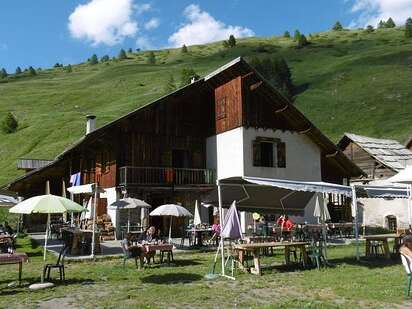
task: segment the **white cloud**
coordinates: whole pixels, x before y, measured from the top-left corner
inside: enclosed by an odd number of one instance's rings
[[[403,25],[408,17],[412,17],[412,0],[354,0],[353,4],[351,8],[352,13],[360,14],[356,19],[352,21],[351,26],[354,27],[363,27],[370,24],[371,25],[376,26],[380,20],[387,20],[390,16],[394,20],[396,24]]]
[[[153,18],[151,19],[143,25],[146,30],[150,30],[158,28],[160,24],[160,20],[157,18]]]
[[[177,47],[184,45],[182,44],[190,45],[207,43],[227,39],[232,34],[236,37],[242,37],[253,36],[254,32],[250,29],[239,26],[226,25],[222,22],[217,20],[207,12],[201,10],[199,6],[194,4],[191,4],[185,8],[183,15],[187,18],[187,23],[183,24],[177,31],[170,36],[168,40],[171,45]]]
[[[133,0],[93,0],[83,5],[78,5],[69,17],[69,22],[68,26],[71,34],[74,38],[80,39],[84,39],[90,42],[94,45],[104,44],[112,46],[121,42],[127,37],[131,37],[135,36],[138,30],[138,23],[132,18],[133,12],[138,8],[133,4]]]
[[[144,50],[150,50],[155,49],[155,47],[151,40],[147,37],[145,36],[141,36],[136,39],[136,47],[141,49]]]
[[[145,12],[149,11],[153,8],[152,7],[150,4],[146,3],[142,4],[136,4],[135,3],[134,8],[137,14],[141,14]]]

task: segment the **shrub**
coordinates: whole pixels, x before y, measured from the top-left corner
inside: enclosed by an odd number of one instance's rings
[[[155,55],[153,51],[150,51],[148,55],[147,62],[149,64],[154,64],[156,63],[156,59]]]
[[[1,128],[4,133],[8,134],[16,132],[18,128],[18,122],[15,116],[10,112],[9,112],[3,120],[1,124]]]
[[[289,31],[285,31],[283,35],[284,38],[290,38],[291,36],[290,37],[290,32]]]
[[[332,29],[332,30],[337,31],[341,31],[343,30],[343,26],[342,25],[338,20],[334,25]]]
[[[2,68],[0,72],[0,78],[2,78],[2,79],[7,77],[8,75],[8,74],[5,68]]]
[[[119,60],[123,60],[127,59],[127,57],[126,53],[124,49],[122,49],[119,51],[118,58]]]
[[[365,30],[367,33],[371,33],[374,32],[374,27],[372,25],[368,25]]]
[[[188,49],[186,45],[184,44],[181,49],[182,54],[183,53],[187,53],[188,51]]]
[[[89,59],[89,63],[90,65],[94,65],[98,64],[98,58],[96,54],[93,54],[91,58]]]
[[[236,46],[236,40],[234,36],[235,35],[230,35],[228,41],[229,48],[230,47],[232,48]]]

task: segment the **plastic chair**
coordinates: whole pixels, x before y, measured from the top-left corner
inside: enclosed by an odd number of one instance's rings
[[[382,255],[384,254],[383,244],[379,241],[371,241],[370,245],[371,251],[371,252],[374,256],[378,256],[379,254],[379,250]]]
[[[64,259],[66,255],[68,250],[68,246],[65,246],[60,252],[56,264],[46,264],[44,267],[43,272],[43,276],[46,280],[50,280],[50,275],[51,269],[55,269],[55,268],[59,270],[59,274],[60,280],[61,281],[65,280],[65,272]],[[46,271],[47,273],[47,278],[46,275]]]
[[[312,262],[312,264],[316,265],[317,269],[321,269],[320,268],[321,265],[326,263],[326,261],[323,255],[323,252],[322,247],[320,244],[318,245],[317,246],[315,242],[311,242],[309,249],[308,255]]]
[[[412,279],[411,261],[410,258],[409,258],[401,253],[401,259],[402,263],[405,268],[406,274],[407,275],[406,280],[406,294],[409,298],[410,295]]]

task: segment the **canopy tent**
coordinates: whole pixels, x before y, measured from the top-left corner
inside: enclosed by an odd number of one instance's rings
[[[411,228],[412,226],[412,166],[407,166],[406,168],[399,172],[399,173],[388,179],[389,182],[402,184],[406,184],[408,189],[408,216],[409,228]]]
[[[93,184],[89,184],[69,187],[67,190],[68,191],[73,195],[76,194],[85,194],[94,195],[93,202],[93,208],[91,212],[93,221],[92,224],[92,240],[91,257],[94,258],[95,252],[95,229],[96,215],[97,203],[97,199],[100,193],[104,193],[105,192],[103,188],[99,187],[100,186],[96,183],[91,183]]]
[[[208,195],[205,202],[213,204],[216,200],[216,194],[219,206],[220,222],[223,222],[223,207],[227,208],[235,200],[239,210],[246,210],[273,211],[280,210],[286,213],[290,211],[294,213],[303,213],[306,206],[315,193],[329,193],[345,195],[352,198],[355,221],[355,234],[357,246],[356,253],[357,258],[359,258],[359,250],[358,215],[356,200],[356,193],[354,187],[347,186],[323,182],[296,181],[253,177],[235,177],[219,180],[217,180],[217,189]],[[230,277],[225,275],[225,270],[224,241],[221,241],[221,250],[222,276]]]
[[[144,201],[139,199],[128,197],[126,197],[117,201],[116,201],[109,206],[110,209],[114,209],[117,210],[122,209],[126,209],[128,212],[127,231],[129,234],[130,230],[130,210],[132,209],[151,208],[151,205],[150,205]]]

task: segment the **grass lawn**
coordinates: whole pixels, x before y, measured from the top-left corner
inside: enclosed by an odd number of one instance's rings
[[[221,278],[211,281],[204,279],[204,275],[209,271],[214,253],[189,253],[175,254],[176,266],[167,267],[153,266],[142,271],[138,271],[130,259],[126,269],[122,269],[122,263],[120,259],[103,260],[95,262],[79,262],[66,264],[67,283],[58,284],[55,288],[33,292],[28,290],[28,284],[38,281],[42,266],[42,250],[26,237],[18,241],[18,251],[26,251],[30,257],[30,263],[23,265],[23,287],[7,287],[8,283],[17,279],[17,265],[1,265],[0,286],[0,308],[93,308],[97,307],[110,308],[161,307],[237,307],[322,308],[350,308],[363,307],[378,308],[383,307],[408,308],[412,306],[412,302],[404,296],[404,284],[405,274],[400,262],[386,263],[381,260],[357,263],[353,258],[354,246],[333,247],[329,250],[330,260],[336,267],[319,270],[286,269],[280,266],[265,269],[261,277],[238,273],[236,281]],[[265,257],[263,262],[267,265],[282,261],[279,251],[275,257]],[[50,262],[55,258],[48,256]]]

